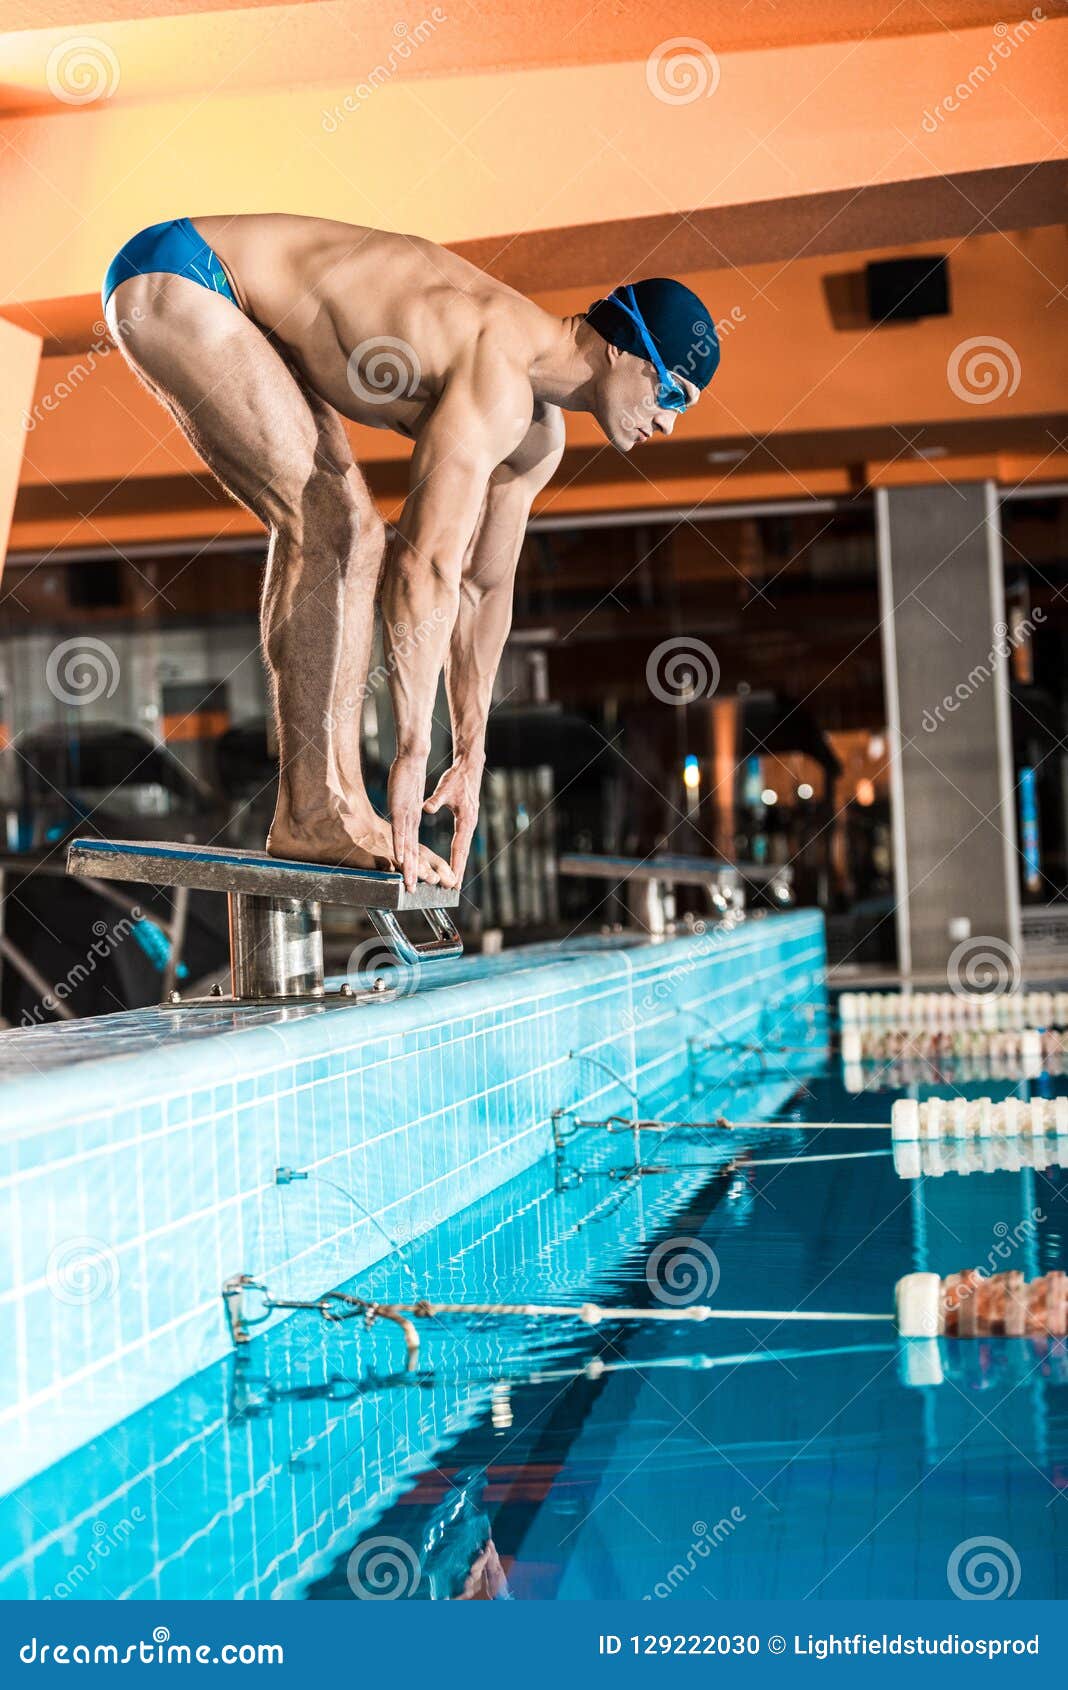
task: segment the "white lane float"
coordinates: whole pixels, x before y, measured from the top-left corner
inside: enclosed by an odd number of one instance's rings
[[[949,1029],[894,1025],[842,1026],[840,1052],[843,1063],[880,1062],[911,1057],[931,1061],[948,1058],[965,1059],[980,1058],[1018,1065],[1025,1070],[1033,1068],[1040,1073],[1046,1061],[1064,1056],[1068,1051],[1068,1033],[1059,1030],[1030,1027],[1015,1029],[955,1028]]]
[[[1037,1138],[1052,1134],[1059,1138],[1068,1134],[1068,1097],[1049,1099],[1036,1098],[1027,1102],[1013,1098],[998,1102],[988,1097],[971,1100],[959,1098],[918,1101],[910,1099],[897,1100],[891,1110],[891,1133],[893,1142],[904,1142],[1029,1137]]]
[[[1052,992],[980,993],[868,992],[842,993],[837,1002],[841,1027],[864,1026],[951,1029],[956,1028],[1011,1029],[1068,1027],[1068,991]]]
[[[913,1086],[988,1084],[995,1081],[1017,1084],[1022,1080],[1035,1080],[1044,1075],[1055,1077],[1068,1073],[1068,1059],[1064,1056],[1045,1056],[1025,1062],[997,1058],[942,1056],[930,1058],[906,1056],[878,1062],[852,1062],[842,1064],[840,1072],[844,1089],[852,1095],[884,1091],[906,1091]]]

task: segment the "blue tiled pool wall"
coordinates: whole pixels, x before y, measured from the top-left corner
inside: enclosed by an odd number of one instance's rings
[[[462,1340],[430,1328],[420,1356],[418,1387],[405,1380],[401,1336],[387,1326],[331,1328],[299,1316],[256,1337],[239,1360],[223,1359],[0,1500],[0,1598],[290,1596],[330,1567],[338,1551],[386,1509],[485,1409],[510,1375],[524,1373],[536,1353],[539,1366],[574,1365],[575,1355],[540,1329],[517,1323],[465,1330]],[[407,1247],[406,1258],[417,1282],[439,1300],[482,1301],[491,1285],[502,1299],[610,1298],[622,1265],[683,1210],[714,1168],[737,1153],[738,1138],[722,1134],[671,1143],[662,1152],[689,1165],[621,1202],[619,1186],[595,1176],[630,1159],[627,1140],[587,1133],[567,1158],[586,1173],[586,1182],[559,1191],[551,1160],[543,1159]],[[409,1286],[393,1256],[375,1264],[357,1280],[361,1295],[385,1298]],[[749,1096],[754,1112],[772,1113],[793,1088],[778,1078],[758,1081]]]
[[[653,1099],[685,1062],[696,1060],[705,1084],[721,1087],[749,1061],[727,1048],[787,1017],[791,1002],[823,994],[823,931],[819,915],[797,913],[746,924],[733,932],[582,955],[477,975],[385,1005],[264,1024],[44,1073],[19,1082],[19,1111],[0,1139],[0,1350],[15,1363],[0,1372],[0,1472],[5,1488],[48,1465],[223,1355],[229,1349],[219,1294],[223,1278],[242,1271],[267,1279],[276,1295],[313,1296],[349,1278],[401,1241],[418,1236],[530,1165],[551,1146],[550,1117],[561,1108],[595,1115],[630,1108],[632,1090]],[[691,1028],[711,1030],[713,1048],[693,1058]],[[281,1188],[274,1182],[279,1166],[315,1176]]]

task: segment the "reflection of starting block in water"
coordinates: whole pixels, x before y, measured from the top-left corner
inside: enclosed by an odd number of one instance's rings
[[[406,892],[400,873],[326,866],[276,859],[264,853],[188,844],[82,839],[71,843],[66,868],[73,875],[227,893],[233,1002],[324,997],[323,953],[320,910],[322,902],[362,909],[401,963],[413,965],[427,961],[455,959],[462,954],[462,939],[446,911],[459,903],[459,890],[420,883],[414,892]],[[422,911],[433,933],[429,940],[414,944],[400,928],[398,913]]]

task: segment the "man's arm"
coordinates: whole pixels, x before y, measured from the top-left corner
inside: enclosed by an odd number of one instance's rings
[[[472,373],[454,377],[419,438],[411,465],[411,491],[405,504],[382,590],[383,629],[396,728],[397,752],[389,778],[389,802],[395,858],[411,891],[418,879],[418,832],[424,793],[432,714],[438,680],[458,610],[463,562],[478,524],[491,475],[527,432],[532,403],[528,381],[498,362],[481,369],[477,357]]]
[[[494,682],[511,623],[515,571],[533,499],[555,472],[563,452],[564,432],[562,415],[553,407],[539,406],[521,447],[492,473],[479,523],[462,569],[458,609],[445,665],[453,741],[453,762],[423,807],[431,815],[443,807],[453,811],[454,827],[451,862],[457,885],[462,879],[478,815],[479,793],[485,759],[485,735]]]

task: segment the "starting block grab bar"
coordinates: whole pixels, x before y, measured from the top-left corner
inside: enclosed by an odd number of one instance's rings
[[[460,958],[464,941],[447,911],[459,905],[460,890],[421,883],[409,893],[399,873],[296,862],[272,857],[266,853],[181,843],[82,839],[70,843],[66,869],[71,875],[225,893],[228,900],[232,1003],[317,1000],[327,996],[324,983],[321,905],[325,903],[363,910],[397,959],[408,967]],[[432,936],[418,943],[405,933],[397,917],[407,911],[424,915]],[[355,994],[349,985],[336,994],[349,1002],[383,998],[381,985],[373,992]]]

